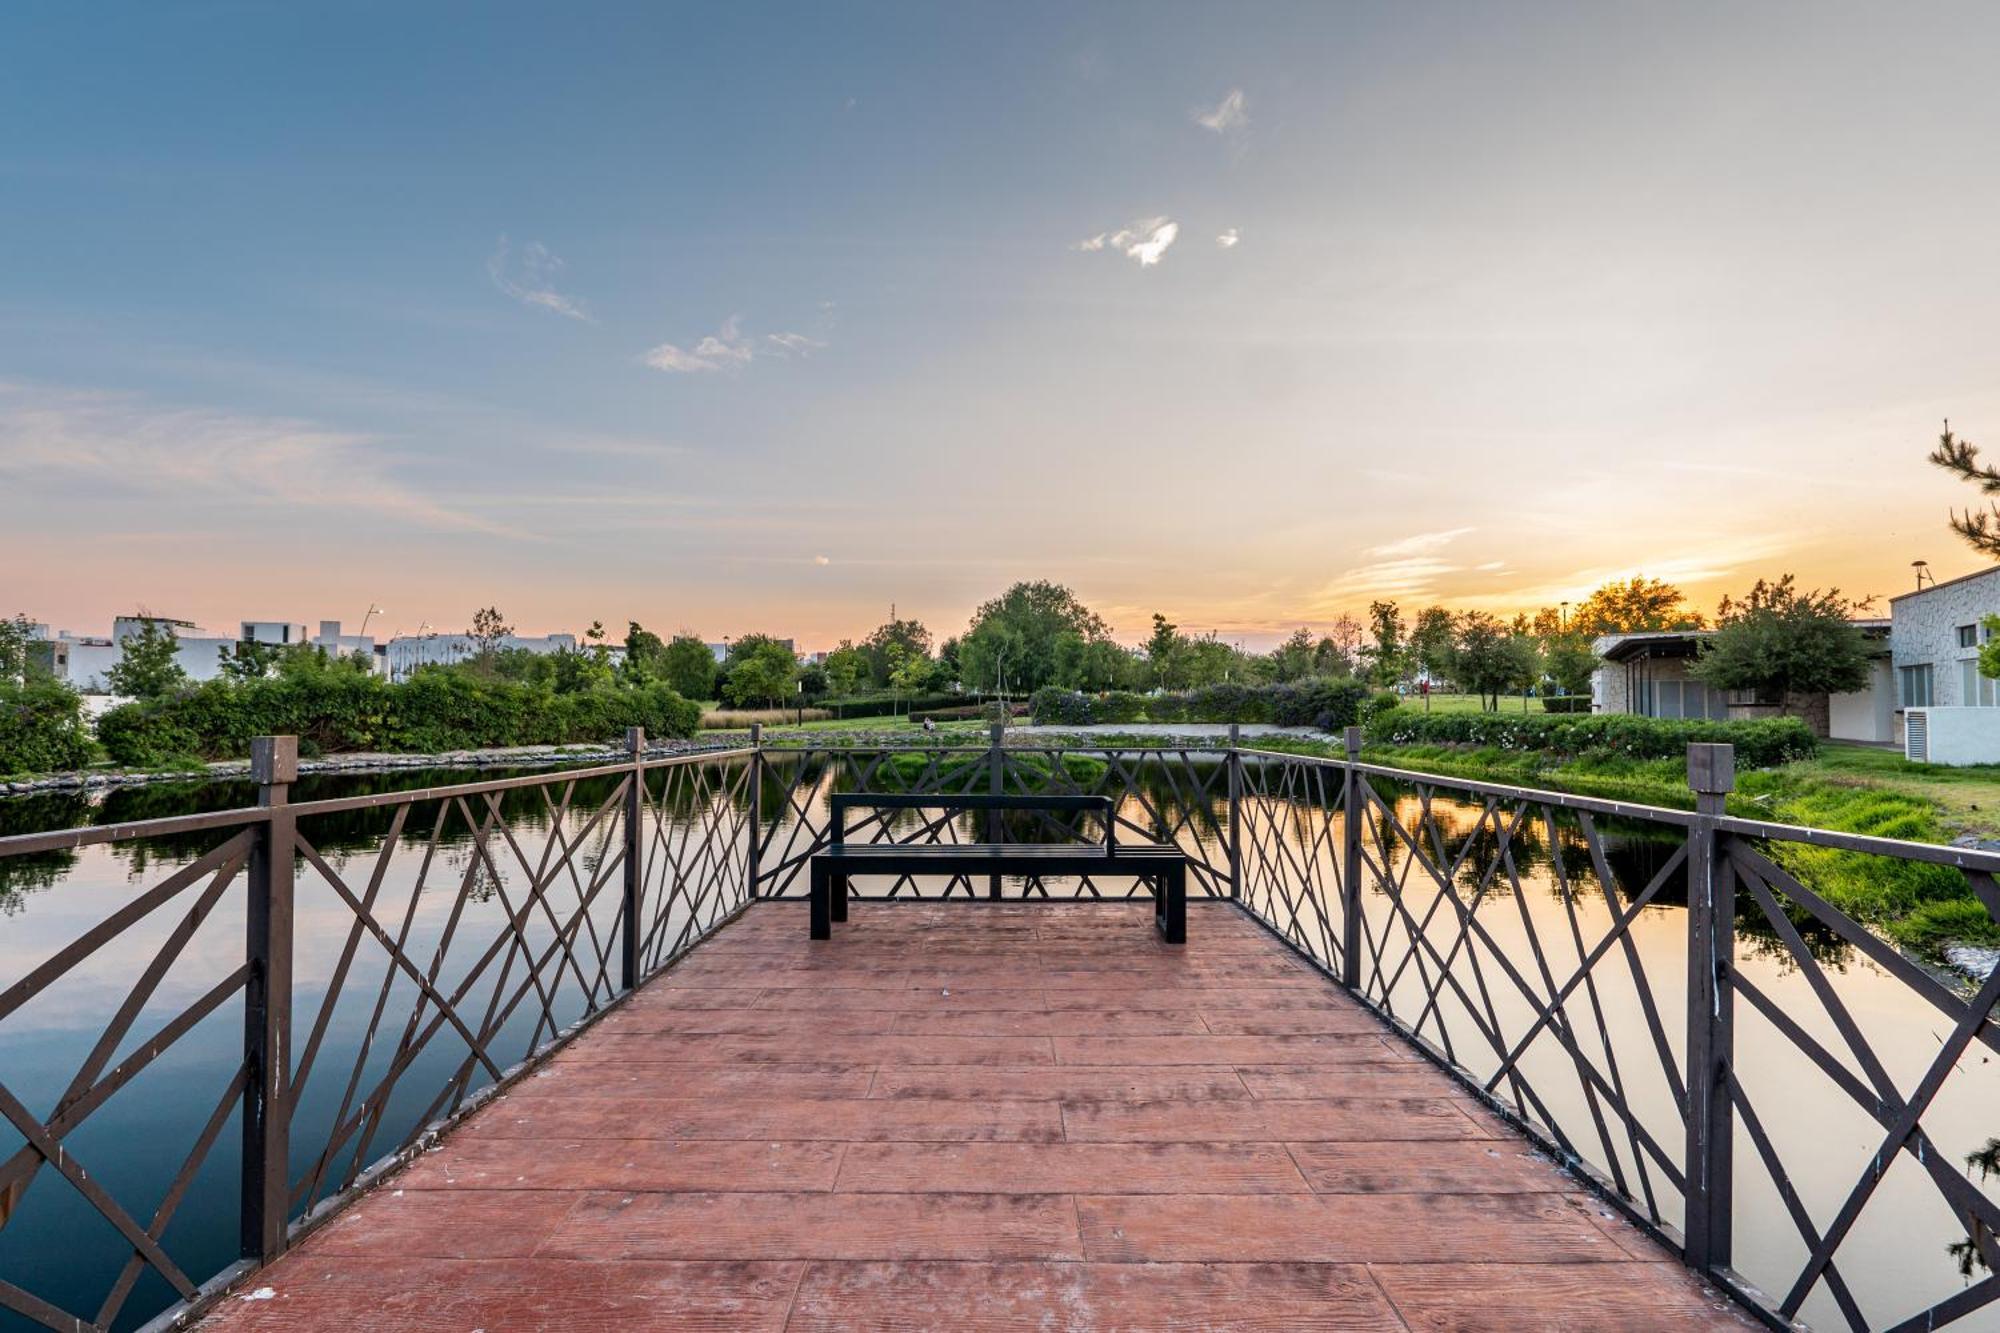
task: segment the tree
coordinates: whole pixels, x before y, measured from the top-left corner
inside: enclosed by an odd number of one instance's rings
[[[891,661],[887,682],[897,696],[920,694],[927,686],[931,677],[932,664],[927,656],[896,642],[886,645]]]
[[[1455,625],[1455,645],[1450,665],[1450,675],[1463,687],[1481,696],[1483,707],[1490,711],[1498,709],[1500,693],[1530,686],[1538,677],[1541,665],[1531,637],[1514,631],[1486,612],[1472,611],[1460,614]]]
[[[18,613],[12,617],[0,620],[0,682],[20,684],[35,670],[35,650],[30,646],[36,642],[30,624],[24,613]]]
[[[513,635],[514,627],[506,621],[496,607],[489,606],[475,612],[469,634],[475,648],[475,659],[483,669],[492,672],[496,656],[503,641]]]
[[[826,696],[829,690],[829,680],[824,664],[813,663],[802,667],[798,677],[799,692],[804,699],[810,703],[815,702]]]
[[[1336,640],[1330,635],[1321,637],[1313,649],[1313,674],[1324,677],[1347,677],[1353,674],[1354,664],[1350,656],[1343,652]]]
[[[1067,631],[1089,640],[1107,637],[1108,631],[1102,619],[1085,607],[1070,589],[1047,581],[1017,583],[1000,596],[979,607],[959,648],[963,677],[974,688],[1030,693],[1056,680],[1056,639]]]
[[[1074,632],[1065,631],[1056,639],[1054,683],[1064,688],[1089,692],[1100,692],[1120,688],[1131,683],[1137,665],[1127,650],[1108,638],[1086,638]]]
[[[867,655],[847,640],[843,640],[838,648],[829,654],[825,665],[831,694],[837,698],[855,694],[861,682],[870,679],[870,664]]]
[[[1178,690],[1186,687],[1186,653],[1187,641],[1179,632],[1179,627],[1157,612],[1152,616],[1153,628],[1144,648],[1152,684],[1163,690]]]
[[[1243,663],[1237,650],[1211,633],[1200,638],[1187,641],[1184,649],[1186,685],[1190,688],[1199,688],[1243,677]]]
[[[1587,637],[1572,631],[1543,638],[1541,642],[1544,672],[1559,695],[1574,695],[1587,693],[1598,661]]]
[[[684,697],[697,700],[714,698],[717,665],[713,653],[705,642],[691,633],[683,631],[661,649],[656,660],[656,668],[660,678]]]
[[[751,634],[742,637],[732,645],[725,666],[727,677],[725,688],[729,700],[739,706],[758,704],[773,706],[788,702],[795,690],[798,662],[792,651],[782,643],[767,635]]]
[[[1639,575],[1624,581],[1607,582],[1591,593],[1568,619],[1568,629],[1591,638],[1604,635],[1700,629],[1704,624],[1703,616],[1686,606],[1682,592],[1672,584]]]
[[[888,685],[897,663],[891,649],[901,648],[904,655],[914,655],[929,660],[932,638],[928,629],[915,619],[891,619],[872,632],[859,647],[869,662],[870,679],[878,686]]]
[[[1269,655],[1273,678],[1279,682],[1290,682],[1307,678],[1315,673],[1315,642],[1309,630],[1302,627],[1295,631]]]
[[[1720,690],[1755,690],[1759,698],[1776,700],[1783,714],[1796,693],[1846,693],[1865,687],[1869,676],[1867,644],[1850,620],[1856,608],[1835,589],[1800,591],[1789,572],[1773,583],[1760,579],[1740,602],[1723,598],[1717,612],[1717,627],[1688,671],[1692,677]]]
[[[1441,606],[1431,606],[1419,611],[1407,642],[1409,655],[1420,672],[1428,679],[1436,681],[1448,675],[1455,645],[1455,633],[1452,614]]]
[[[1928,457],[1930,462],[1968,483],[1975,485],[1983,496],[2000,493],[2000,469],[1979,462],[1979,449],[1969,441],[1955,438],[1947,419],[1937,445]],[[1976,512],[1970,508],[1948,515],[1949,524],[1975,551],[2000,560],[2000,505],[1989,500],[1986,512]]]
[[[177,659],[179,648],[178,635],[172,625],[152,618],[144,618],[138,634],[129,636],[122,642],[121,660],[106,672],[106,681],[111,693],[141,700],[159,699],[190,681]]]
[[[284,646],[247,639],[221,651],[220,671],[225,678],[240,681],[262,678],[272,670],[284,654]]]
[[[1404,660],[1404,624],[1396,602],[1373,601],[1368,608],[1368,619],[1374,642],[1367,652],[1369,665],[1368,676],[1376,684],[1386,686],[1393,685],[1403,676]]]

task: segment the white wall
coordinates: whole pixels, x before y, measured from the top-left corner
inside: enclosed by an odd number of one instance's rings
[[[1993,570],[1892,599],[1891,651],[1895,667],[1929,664],[1932,668],[1933,703],[1937,706],[1962,706],[1972,702],[1963,697],[1961,661],[1977,658],[1978,647],[1961,648],[1957,642],[1957,629],[1964,625],[1979,625],[1985,615],[2000,614],[2000,566]]]
[[[1829,696],[1829,736],[1834,739],[1887,744],[1894,739],[1894,678],[1891,663],[1883,658],[1869,663],[1870,676],[1868,685],[1856,692]]]
[[[1954,766],[2000,763],[2000,708],[1972,707],[1932,707],[1927,709],[1908,710],[1909,715],[1923,714],[1928,721],[1929,741],[1928,763]]]

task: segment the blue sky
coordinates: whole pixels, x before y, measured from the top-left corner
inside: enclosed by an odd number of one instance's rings
[[[1942,415],[1981,441],[2000,423],[1997,95],[1987,66],[2000,26],[1991,7],[1334,5],[457,6],[23,5],[0,25],[0,606],[83,631],[134,605],[202,620],[345,617],[382,603],[391,628],[457,627],[490,601],[528,628],[607,622],[796,634],[813,646],[869,629],[893,603],[947,631],[1014,577],[1063,579],[1135,637],[1151,609],[1254,638],[1328,620],[1379,595],[1504,608],[1584,592],[1603,576],[1646,569],[1711,594],[1784,569],[1858,593],[1900,591],[1909,558],[1965,565],[1940,523],[1954,490],[1920,463]]]

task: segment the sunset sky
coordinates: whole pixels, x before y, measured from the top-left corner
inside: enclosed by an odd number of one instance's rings
[[[1764,574],[1883,596],[1907,589],[1917,557],[1946,579],[1981,563],[1944,528],[1947,506],[1976,498],[1923,463],[1942,421],[2000,454],[2000,6],[1968,5],[948,4],[750,6],[398,4],[11,5],[0,18],[0,610],[91,633],[134,606],[224,627],[242,618],[357,621],[378,602],[377,630],[458,629],[490,602],[526,631],[608,624],[791,635],[812,649],[867,632],[895,606],[945,634],[1016,578],[1065,581],[1133,642],[1153,612],[1258,644],[1381,598],[1508,611],[1577,597],[1636,571],[1681,582],[1702,606]]]

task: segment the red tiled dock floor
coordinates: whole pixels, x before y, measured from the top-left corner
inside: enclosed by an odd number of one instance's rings
[[[1191,905],[1187,947],[1157,943],[1148,904],[856,904],[830,943],[809,943],[803,902],[758,905],[531,1076],[219,1306],[209,1329],[1027,1329],[1652,1330],[1748,1326],[1750,1322],[1472,1103],[1349,1000],[1226,904]]]

